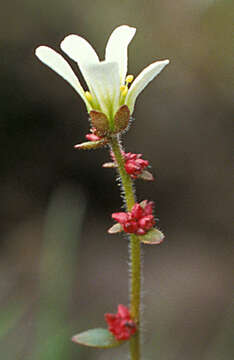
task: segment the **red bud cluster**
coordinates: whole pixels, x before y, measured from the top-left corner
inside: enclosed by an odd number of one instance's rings
[[[111,217],[119,223],[120,223],[123,229],[126,233],[134,233],[138,235],[143,235],[155,225],[155,222],[154,217],[152,213],[153,209],[153,202],[144,201],[144,207],[140,204],[136,203],[133,207],[131,211],[127,212],[123,212],[113,213]]]
[[[108,328],[110,332],[114,335],[117,340],[128,340],[136,331],[137,330],[136,325],[132,319],[131,318],[128,308],[123,305],[119,304],[121,305],[118,305],[118,311],[116,314],[106,313],[105,315],[105,319],[108,325]]]
[[[140,157],[142,157],[142,154],[136,154],[129,152],[127,153],[123,153],[123,155],[125,159],[125,169],[128,174],[133,178],[137,178],[137,176],[141,174],[144,169],[149,166],[149,162],[146,160],[144,160]]]

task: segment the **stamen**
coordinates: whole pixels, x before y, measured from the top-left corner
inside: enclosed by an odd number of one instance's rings
[[[125,79],[126,84],[128,84],[132,83],[132,82],[134,78],[134,76],[132,75],[127,75],[126,80]]]
[[[91,103],[92,101],[92,96],[90,92],[88,91],[86,91],[85,94],[86,99]]]
[[[120,88],[120,89],[122,96],[126,96],[128,91],[128,87],[126,85],[122,85]]]

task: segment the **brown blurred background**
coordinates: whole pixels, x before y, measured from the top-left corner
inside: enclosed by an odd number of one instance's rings
[[[136,75],[147,65],[158,59],[170,58],[171,63],[138,99],[134,114],[135,120],[129,132],[124,138],[126,150],[143,153],[150,162],[156,179],[154,183],[136,182],[139,199],[154,199],[161,227],[167,236],[165,242],[157,247],[144,247],[144,359],[177,360],[228,360],[233,358],[232,337],[233,309],[231,305],[232,273],[231,220],[232,216],[231,195],[231,122],[233,115],[233,46],[231,42],[231,27],[234,3],[226,0],[139,1],[43,0],[37,1],[4,2],[1,7],[0,38],[0,118],[1,166],[0,191],[1,202],[0,275],[0,352],[5,360],[91,360],[126,359],[126,348],[101,351],[79,347],[70,341],[72,335],[88,328],[105,326],[103,313],[114,311],[118,303],[127,304],[127,264],[128,260],[126,240],[118,236],[111,237],[105,231],[112,224],[110,213],[120,209],[121,204],[113,170],[102,169],[101,164],[109,159],[107,151],[81,152],[73,150],[73,145],[82,141],[89,128],[86,111],[83,102],[66,82],[38,61],[33,50],[39,45],[48,45],[59,51],[59,43],[68,34],[75,33],[87,38],[103,58],[107,39],[113,29],[122,23],[137,27],[137,33],[129,48],[129,73]]]

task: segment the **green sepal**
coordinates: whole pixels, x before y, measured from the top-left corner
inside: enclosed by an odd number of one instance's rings
[[[138,236],[139,239],[141,243],[152,245],[156,244],[160,244],[164,239],[165,236],[164,235],[159,229],[153,228],[154,229],[150,229],[145,235],[142,235]]]
[[[122,341],[117,341],[113,335],[106,329],[101,328],[97,328],[95,329],[91,329],[76,335],[72,337],[72,341],[81,345],[87,346],[90,347],[101,348],[106,349],[115,347],[119,346],[124,342]]]
[[[102,147],[107,143],[107,139],[105,138],[103,138],[103,139],[95,141],[88,141],[80,144],[74,145],[74,148],[77,149],[88,150],[92,149],[96,149]]]

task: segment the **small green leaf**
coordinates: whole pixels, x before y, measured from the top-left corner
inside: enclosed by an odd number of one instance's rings
[[[163,241],[165,236],[164,235],[161,231],[155,228],[154,228],[150,230],[144,235],[140,235],[139,238],[140,242],[144,243],[145,244],[151,244],[149,245],[159,244]]]
[[[123,231],[122,225],[119,223],[114,224],[111,228],[108,229],[108,233],[111,234],[115,234]]]
[[[105,138],[103,138],[103,139],[95,141],[88,141],[80,144],[74,145],[74,148],[77,149],[87,150],[99,148],[103,146],[107,143],[107,139]]]
[[[107,162],[103,164],[102,167],[105,168],[116,168],[117,166],[115,162]]]
[[[140,202],[140,206],[144,209],[148,202],[147,200],[144,200]]]
[[[153,181],[154,179],[153,175],[148,171],[147,170],[143,170],[141,174],[137,176],[139,177],[138,178],[148,181]]]
[[[76,335],[72,337],[72,341],[79,344],[91,347],[100,348],[110,348],[114,347],[119,346],[124,342],[122,341],[117,341],[115,338],[107,329],[98,328],[96,329],[91,329]]]

